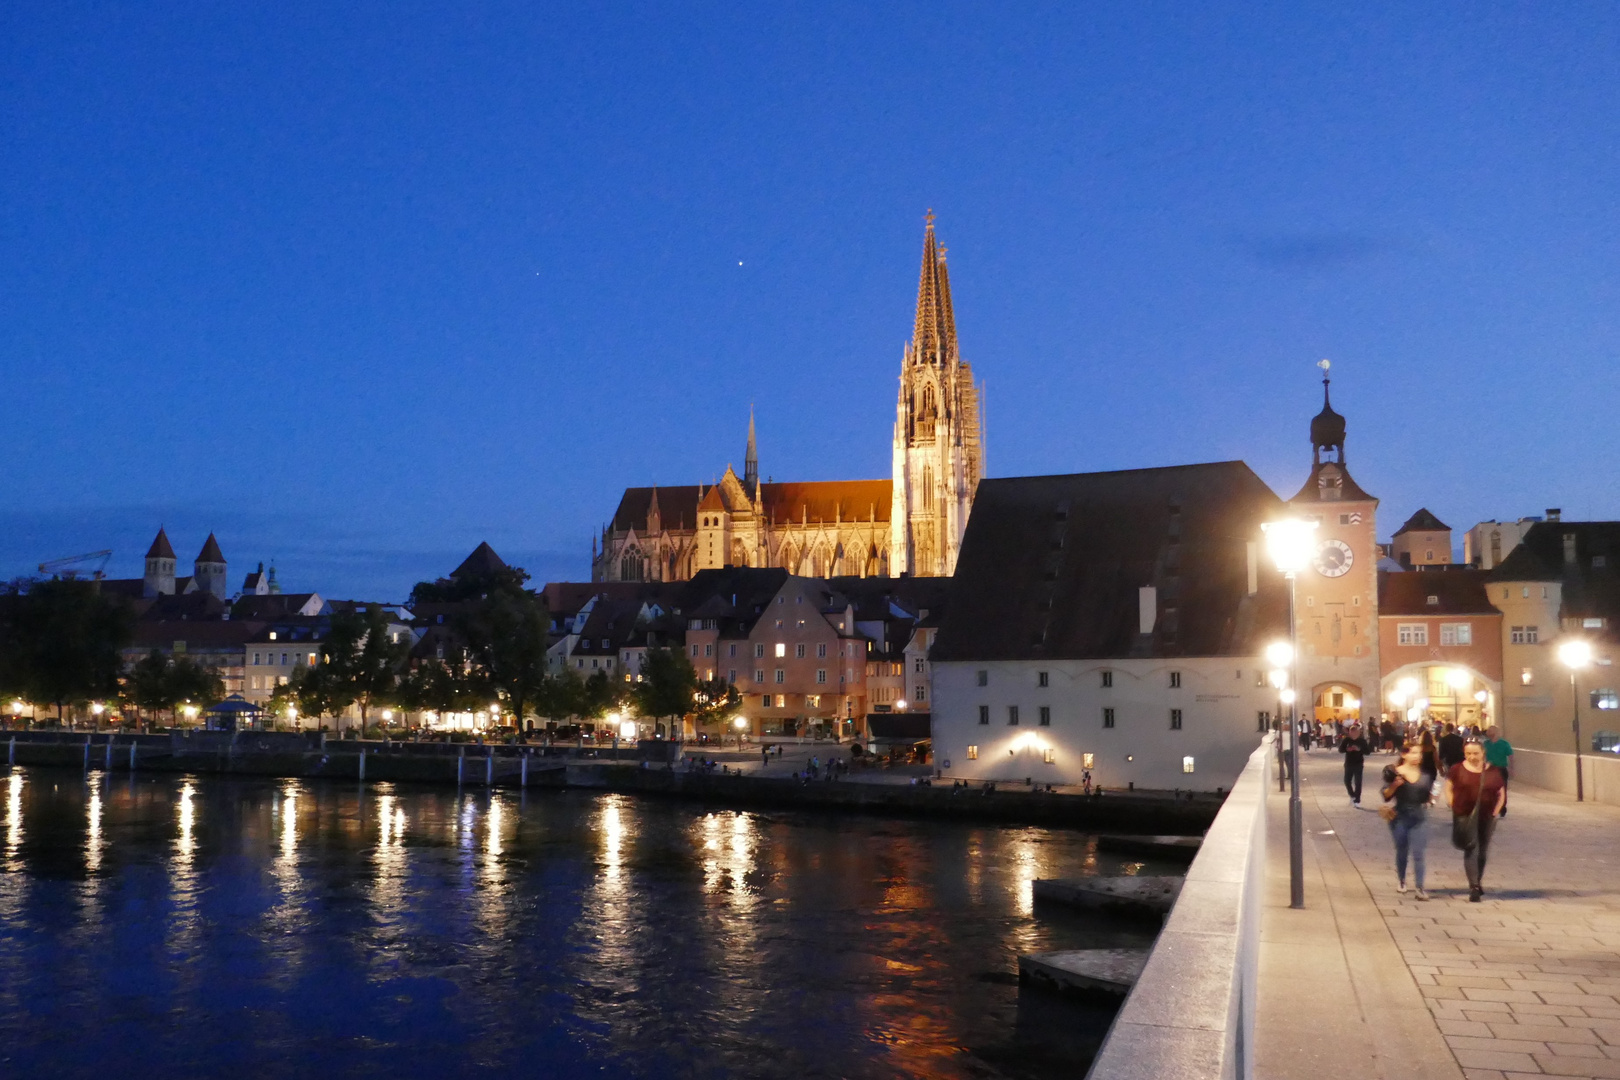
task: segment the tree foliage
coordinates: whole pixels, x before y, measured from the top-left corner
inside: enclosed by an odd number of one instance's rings
[[[640,715],[661,719],[681,717],[694,710],[698,683],[697,673],[683,651],[667,648],[649,648],[641,671],[642,680],[634,685],[633,700]]]
[[[224,683],[217,672],[185,656],[170,657],[155,649],[133,665],[126,680],[124,698],[138,709],[154,714],[167,710],[173,719],[180,705],[191,702],[201,708],[217,702],[225,696]]]
[[[0,600],[0,677],[8,689],[31,701],[54,704],[60,717],[65,706],[100,699],[116,698],[122,667],[121,649],[133,639],[133,613],[123,601],[101,594],[94,581],[54,580],[14,584]]]

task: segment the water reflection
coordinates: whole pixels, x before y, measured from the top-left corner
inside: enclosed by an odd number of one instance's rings
[[[1030,907],[1033,878],[1120,870],[1077,834],[727,810],[580,792],[462,793],[379,783],[359,795],[346,783],[140,776],[109,790],[70,774],[15,771],[6,777],[0,903],[0,1035],[8,1075],[104,1076],[111,1061],[134,1075],[231,1075],[251,1060],[273,1075],[384,1073],[396,1078],[543,1072],[560,1080],[591,1076],[1035,1078],[1079,1073],[1108,1019],[1063,1002],[1028,1018],[1012,976],[1018,951],[1136,944],[1142,938]],[[60,1016],[152,1018],[154,1036],[130,1040],[128,1024],[93,1020],[62,1034]],[[1031,1046],[1057,1055],[1051,1067],[1031,1065]]]

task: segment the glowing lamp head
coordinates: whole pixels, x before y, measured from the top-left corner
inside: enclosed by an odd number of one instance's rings
[[[11,704],[11,709],[14,714],[20,714],[24,708],[24,703],[20,700],[13,700]]]
[[[634,740],[637,736],[637,729],[636,724],[632,721],[627,720],[621,723],[619,730],[619,738],[626,740]]]
[[[1288,668],[1293,661],[1294,651],[1290,642],[1278,640],[1269,644],[1265,647],[1265,658],[1275,668]]]
[[[298,708],[293,704],[289,703],[286,707],[286,713],[289,718],[295,718],[298,714]]]
[[[1558,654],[1560,661],[1573,671],[1588,666],[1592,660],[1592,650],[1589,642],[1579,639],[1574,639],[1563,642],[1558,648]]]
[[[1267,551],[1279,571],[1288,574],[1297,573],[1308,566],[1315,547],[1314,538],[1317,522],[1301,519],[1285,519],[1262,524]]]
[[[734,718],[733,723],[734,728],[740,731],[746,728],[748,724],[747,719],[743,716],[740,715]]]
[[[1397,689],[1405,696],[1413,696],[1419,688],[1419,681],[1414,677],[1408,676],[1399,680],[1397,684]]]
[[[1361,706],[1360,699],[1352,697],[1346,700],[1345,708],[1351,710],[1359,710]]]
[[[1288,681],[1288,671],[1279,668],[1271,670],[1268,674],[1268,682],[1274,689],[1281,690],[1286,688]]]
[[[385,709],[382,713],[382,718],[385,722],[392,721],[394,715],[392,709]]]
[[[95,715],[99,716],[105,712],[105,705],[99,702],[91,704],[91,712]]]
[[[1477,703],[1484,705],[1488,698],[1488,692],[1482,689],[1475,692],[1474,697]]]
[[[899,711],[904,711],[907,707],[908,703],[906,699],[899,699],[896,703],[896,709]]]
[[[1465,669],[1453,669],[1447,672],[1447,683],[1455,690],[1464,690],[1472,683],[1472,677]]]
[[[1283,689],[1280,694],[1280,699],[1284,704],[1291,705],[1295,702],[1296,698],[1295,690],[1290,689]]]

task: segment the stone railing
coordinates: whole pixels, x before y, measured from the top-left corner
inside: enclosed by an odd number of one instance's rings
[[[1576,794],[1574,754],[1516,748],[1511,760],[1510,787],[1513,782],[1523,783],[1572,797]],[[1620,755],[1600,751],[1582,754],[1582,769],[1585,800],[1620,805]]]
[[[1139,980],[1123,1004],[1088,1075],[1088,1080],[1142,1080],[1165,1077],[1246,1080],[1253,1076],[1253,1046],[1261,911],[1265,876],[1265,790],[1273,749],[1269,735],[1252,756],[1209,830]]]

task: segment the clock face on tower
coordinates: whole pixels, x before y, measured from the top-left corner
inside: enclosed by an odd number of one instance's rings
[[[1352,549],[1344,541],[1337,539],[1329,539],[1320,544],[1313,563],[1318,572],[1325,577],[1333,578],[1341,576],[1350,570],[1354,561]]]

